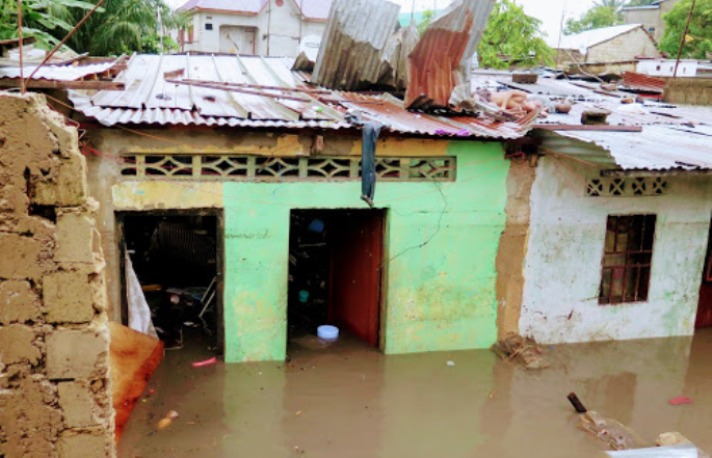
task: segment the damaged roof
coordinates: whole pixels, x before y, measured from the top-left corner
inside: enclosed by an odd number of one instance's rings
[[[364,120],[377,121],[384,125],[384,130],[396,133],[440,137],[507,139],[520,138],[528,132],[533,121],[531,117],[509,122],[474,116],[442,116],[406,110],[400,100],[389,96],[331,91],[308,85],[303,73],[290,71],[294,59],[270,57],[225,55],[134,55],[126,68],[115,80],[124,83],[126,90],[70,91],[69,97],[77,110],[107,126],[126,124],[143,125],[182,125],[235,126],[259,128],[295,128],[341,129],[356,127],[347,120],[347,114],[357,114]]]
[[[551,109],[547,117],[538,119],[534,128],[534,134],[542,138],[544,153],[551,152],[575,156],[605,168],[629,171],[671,171],[712,170],[712,107],[677,105],[643,99],[643,103],[629,103],[636,94],[621,90],[603,91],[599,84],[582,81],[539,77],[535,84],[519,84],[511,82],[512,74],[504,72],[476,72],[473,77],[473,89],[486,88],[491,91],[514,89],[527,92],[529,96],[542,102]],[[581,120],[584,111],[601,110],[609,112],[606,125],[590,126],[583,125]],[[556,113],[552,105],[563,100],[574,102],[569,113]],[[648,81],[638,75],[627,83]]]

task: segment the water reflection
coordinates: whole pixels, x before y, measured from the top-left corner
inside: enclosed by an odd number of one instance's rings
[[[706,330],[693,339],[684,338],[558,346],[547,350],[551,368],[532,372],[496,358],[489,350],[397,356],[385,356],[348,338],[326,349],[308,338],[290,350],[291,362],[217,366],[195,369],[189,363],[203,355],[188,352],[170,353],[150,384],[157,394],[137,407],[120,444],[120,456],[288,457],[529,457],[597,456],[601,446],[577,427],[578,419],[564,396],[574,390],[589,408],[625,423],[651,443],[659,433],[678,430],[704,449],[712,450],[712,393],[712,332]],[[152,434],[156,421],[172,408],[182,414],[170,429]],[[681,394],[693,398],[693,405],[672,407],[666,401]]]

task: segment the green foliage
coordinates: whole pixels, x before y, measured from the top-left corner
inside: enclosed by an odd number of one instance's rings
[[[501,69],[516,67],[531,67],[539,65],[552,65],[554,53],[542,38],[541,21],[525,14],[523,8],[516,4],[514,0],[497,0],[478,48],[478,54],[481,66],[490,68]]]
[[[137,52],[152,53],[177,49],[177,44],[167,34],[167,29],[185,26],[188,22],[186,13],[173,13],[163,0],[106,0],[103,4],[77,31],[66,44],[79,53],[86,52],[98,56]],[[48,48],[55,46],[81,19],[99,0],[23,0],[23,35],[36,37],[39,47]],[[15,38],[17,34],[17,0],[0,0],[0,39]],[[162,28],[158,21],[159,12],[162,18]],[[161,38],[163,38],[163,48],[161,49]]]
[[[62,37],[73,29],[73,14],[75,10],[83,12],[94,7],[92,3],[79,0],[24,0],[22,5],[23,25],[23,36],[35,38],[39,47],[46,48],[54,47],[59,41],[58,36]],[[18,37],[17,22],[17,0],[0,0],[0,39],[13,39]]]
[[[689,30],[686,36],[683,51],[683,57],[701,59],[705,59],[708,53],[712,53],[712,0],[697,0],[690,24]],[[659,45],[660,50],[673,57],[677,57],[691,6],[691,0],[681,0],[664,16],[665,30]]]
[[[579,20],[567,19],[564,31],[566,35],[574,34],[589,30],[622,24],[622,18],[619,11],[618,13],[614,6],[598,5],[587,11]]]
[[[420,21],[417,25],[417,29],[421,37],[423,34],[434,18],[435,14],[434,10],[427,10],[423,12],[422,17]]]

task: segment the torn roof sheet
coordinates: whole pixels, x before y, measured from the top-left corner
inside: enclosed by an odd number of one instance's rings
[[[526,118],[519,122],[499,122],[486,117],[462,116],[440,116],[407,111],[400,100],[393,97],[337,92],[325,90],[314,93],[314,87],[306,84],[300,73],[291,72],[292,59],[253,56],[217,55],[136,55],[129,61],[128,68],[115,79],[125,84],[126,89],[122,91],[69,91],[69,96],[77,110],[107,126],[126,124],[143,125],[192,125],[267,128],[291,128],[339,129],[355,127],[344,118],[348,109],[357,110],[366,118],[381,122],[387,130],[394,133],[441,137],[508,139],[521,138],[530,129],[533,119]],[[180,72],[185,80],[214,82],[211,84],[232,83],[239,89],[231,90],[185,84],[177,84],[165,79]],[[267,87],[281,88],[295,91],[284,93],[307,101],[291,100],[273,95],[267,96]]]
[[[610,154],[616,166],[623,170],[657,171],[664,170],[712,170],[712,126],[699,126],[695,127],[660,125],[649,125],[643,127],[643,131],[636,134],[621,132],[591,131],[556,131],[560,136],[598,146]]]
[[[112,69],[118,63],[115,61],[83,65],[44,65],[34,74],[33,79],[41,80],[40,79],[56,81],[75,81],[90,76],[102,74]],[[21,74],[19,67],[8,67],[0,66],[0,79],[6,78],[13,79],[20,78]],[[37,67],[35,64],[31,66],[24,66],[23,76],[26,78],[30,76]]]

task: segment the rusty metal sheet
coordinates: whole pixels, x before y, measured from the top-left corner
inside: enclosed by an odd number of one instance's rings
[[[494,0],[461,0],[450,5],[444,12],[429,25],[409,58],[409,84],[405,96],[406,107],[414,108],[447,107],[452,93],[456,86],[467,83],[469,67],[466,63],[471,57],[481,37],[494,4]]]
[[[382,57],[383,52],[390,37],[395,32],[400,7],[396,4],[382,0],[335,0],[330,12],[329,19],[322,38],[322,46],[319,52],[312,79],[315,84],[332,89],[345,90],[354,90],[365,89],[379,81]]]
[[[666,84],[665,80],[634,72],[623,72],[623,84],[627,89],[639,91],[662,93],[664,91]]]
[[[342,105],[359,111],[369,120],[377,121],[384,125],[386,130],[397,133],[414,134],[441,137],[467,138],[471,137],[505,139],[513,139],[523,137],[533,124],[533,117],[525,118],[518,122],[499,122],[486,117],[459,116],[451,117],[430,115],[426,113],[410,111],[404,108],[402,102],[391,96],[386,95],[378,97],[351,93],[342,93]]]

